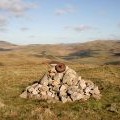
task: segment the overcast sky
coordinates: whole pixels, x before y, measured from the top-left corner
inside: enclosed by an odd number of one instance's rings
[[[33,43],[34,44],[38,43],[42,44],[47,43],[63,43],[84,42],[99,39],[120,39],[120,0],[0,0],[0,40],[3,40],[18,44],[29,44]]]

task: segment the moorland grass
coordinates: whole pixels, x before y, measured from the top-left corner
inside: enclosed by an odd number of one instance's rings
[[[84,64],[74,63],[70,64],[69,61],[67,64],[74,69],[80,75],[85,79],[89,79],[95,82],[99,87],[102,94],[102,99],[98,101],[97,101],[92,98],[86,101],[78,101],[71,103],[64,103],[64,104],[60,102],[56,103],[47,103],[49,102],[43,100],[23,99],[19,97],[19,96],[24,89],[35,81],[39,81],[39,80],[49,67],[47,64],[42,64],[41,61],[37,61],[36,59],[31,59],[32,63],[28,61],[27,63],[27,58],[22,61],[22,59],[17,63],[12,62],[12,60],[7,62],[7,58],[4,62],[2,57],[0,69],[0,99],[4,104],[5,106],[0,108],[0,120],[110,120],[119,120],[120,118],[120,68],[119,66],[109,65],[96,65]],[[110,108],[112,104],[113,104],[117,105],[116,106],[112,112],[109,108]]]

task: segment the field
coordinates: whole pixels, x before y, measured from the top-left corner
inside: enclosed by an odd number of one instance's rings
[[[84,53],[82,47],[82,52],[80,51],[81,47],[73,45],[71,48],[71,44],[67,49],[64,45],[59,45],[60,49],[61,47],[63,52],[54,50],[58,47],[52,47],[52,49],[48,50],[49,47],[46,44],[46,48],[38,45],[34,45],[25,47],[18,47],[17,49],[13,47],[12,52],[10,49],[7,51],[8,48],[2,48],[0,55],[0,120],[110,120],[120,120],[120,77],[119,52],[119,47],[117,42],[117,46],[113,46],[113,43],[109,44],[114,47],[104,47],[105,49],[99,47],[99,48],[99,54],[95,54],[91,52],[89,54],[90,48],[94,49],[95,53],[96,53],[95,49],[97,48],[93,47],[90,42],[87,48],[87,53],[84,48]],[[92,98],[86,101],[78,101],[71,103],[64,103],[64,104],[60,102],[56,103],[49,103],[46,101],[41,100],[25,99],[20,98],[19,96],[26,87],[34,82],[39,80],[42,76],[50,67],[48,62],[53,60],[62,61],[68,65],[72,68],[81,76],[85,79],[89,79],[95,82],[99,86],[102,96],[101,100],[97,101]],[[117,56],[112,56],[113,54]],[[46,49],[46,51],[42,49]],[[110,52],[110,50],[114,52]],[[64,56],[62,56],[63,54],[64,52]]]

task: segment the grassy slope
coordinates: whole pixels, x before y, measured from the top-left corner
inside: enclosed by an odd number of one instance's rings
[[[91,98],[90,100],[84,102],[80,101],[79,101],[72,103],[64,103],[66,104],[58,103],[48,103],[45,101],[35,100],[31,100],[19,98],[20,93],[25,89],[25,87],[31,84],[35,81],[40,79],[41,77],[49,67],[47,63],[44,61],[49,61],[46,58],[30,56],[29,52],[33,52],[32,51],[28,51],[24,52],[20,50],[20,51],[1,53],[0,62],[0,115],[0,119],[3,120],[106,120],[110,119],[112,120],[116,120],[120,119],[120,66],[118,65],[108,65],[84,64],[80,64],[79,60],[70,63],[70,61],[66,62],[66,64],[67,64],[74,69],[80,75],[85,79],[89,79],[95,82],[99,87],[101,91],[102,95],[102,99],[99,101],[95,101],[95,100]],[[111,105],[113,105],[113,112],[109,110]],[[5,107],[1,107],[1,103],[4,103]]]

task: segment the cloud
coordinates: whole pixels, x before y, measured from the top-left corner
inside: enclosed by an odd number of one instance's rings
[[[72,13],[74,13],[75,9],[74,7],[70,6],[65,8],[59,9],[58,8],[55,12],[56,15],[62,15]]]
[[[0,28],[6,26],[7,24],[7,18],[5,16],[1,15],[0,16]]]
[[[30,2],[23,0],[0,0],[0,32],[6,31],[7,29],[7,25],[9,24],[11,17],[21,17],[25,16],[27,11],[31,9],[36,8],[37,6],[34,2]],[[21,30],[27,30],[26,28],[22,28]]]
[[[6,16],[4,15],[0,15],[0,32],[5,32],[9,29],[7,29],[8,20]]]
[[[69,36],[58,36],[54,38],[61,40],[69,39]]]
[[[117,26],[120,28],[120,24],[119,22]]]
[[[21,31],[26,31],[30,29],[26,27],[25,27],[20,28]]]
[[[80,24],[82,25],[74,26],[65,26],[64,28],[68,30],[73,30],[79,32],[85,31],[88,30],[93,29],[93,27],[86,25]]]
[[[35,38],[37,36],[33,35],[31,35],[27,37],[31,38]]]
[[[35,3],[29,2],[25,2],[25,0],[0,0],[0,10],[3,10],[1,11],[6,12],[15,16],[23,16],[27,10],[34,8],[37,6]]]
[[[111,35],[110,33],[109,38],[114,39],[120,39],[120,35],[112,34]]]

